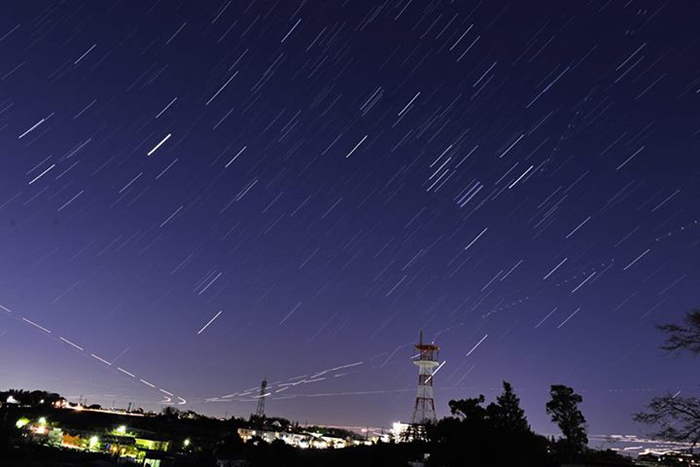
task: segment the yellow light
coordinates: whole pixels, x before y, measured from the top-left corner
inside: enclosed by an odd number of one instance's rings
[[[99,442],[99,438],[96,436],[92,436],[89,440],[89,447],[91,448],[95,447],[98,443]]]
[[[18,419],[15,425],[17,428],[21,428],[25,426],[30,423],[30,420],[24,417],[23,417],[19,419]]]
[[[185,439],[183,444],[184,444],[185,447],[189,446],[191,443],[190,439]]]

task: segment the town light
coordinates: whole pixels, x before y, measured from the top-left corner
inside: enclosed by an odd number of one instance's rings
[[[121,434],[127,433],[126,432],[127,427],[124,425],[122,425],[118,427],[116,431]]]
[[[21,428],[25,426],[30,423],[30,420],[24,417],[23,417],[19,419],[18,419],[15,424],[16,428]]]
[[[89,446],[90,448],[94,448],[98,443],[99,442],[99,438],[96,436],[92,436],[89,440]]]

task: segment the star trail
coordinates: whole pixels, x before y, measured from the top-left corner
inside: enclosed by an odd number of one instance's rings
[[[416,380],[412,349],[419,332],[440,346],[440,371],[434,379],[438,416],[448,415],[447,400],[498,394],[503,380],[511,381],[536,432],[555,431],[544,409],[550,384],[569,384],[581,394],[591,434],[645,433],[630,417],[654,394],[698,391],[686,357],[670,359],[660,351],[656,323],[678,320],[700,302],[700,159],[700,37],[697,30],[698,5],[643,0],[570,2],[436,1],[146,1],[136,2],[5,2],[0,28],[0,386],[46,389],[104,404],[131,402],[154,411],[171,404],[209,414],[246,416],[254,411],[260,380],[269,378],[267,413],[311,423],[385,427],[411,416]]]

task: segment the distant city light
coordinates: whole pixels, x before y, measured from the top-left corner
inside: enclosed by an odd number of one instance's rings
[[[126,432],[127,427],[124,425],[122,425],[118,427],[116,431],[121,434],[127,433]]]

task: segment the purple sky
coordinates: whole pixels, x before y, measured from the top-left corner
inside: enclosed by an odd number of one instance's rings
[[[255,407],[247,392],[267,376],[273,392],[267,402],[268,413],[306,422],[379,427],[410,418],[418,372],[410,361],[420,329],[441,347],[440,360],[447,362],[435,377],[438,415],[446,415],[448,399],[498,394],[502,379],[512,382],[536,431],[555,432],[544,411],[550,384],[569,384],[584,396],[583,409],[593,433],[645,433],[630,417],[652,397],[667,392],[697,395],[696,362],[662,354],[656,323],[675,321],[700,302],[698,161],[700,68],[699,6],[669,2],[410,2],[239,2],[165,2],[5,2],[0,21],[0,305],[12,312],[0,310],[0,387],[42,388],[105,405],[134,403],[157,411],[166,399],[206,414],[247,416]]]

